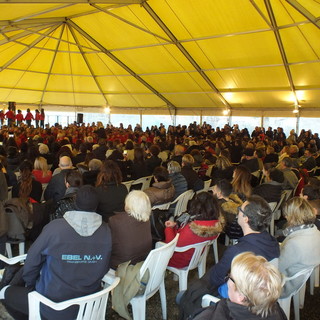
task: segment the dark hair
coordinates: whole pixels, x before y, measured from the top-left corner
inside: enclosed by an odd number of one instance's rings
[[[225,179],[221,179],[223,180],[219,180],[216,184],[217,187],[221,192],[224,197],[229,197],[229,196],[232,192],[233,188],[231,183],[227,180]]]
[[[122,174],[120,169],[116,162],[111,160],[106,160],[102,165],[102,166],[98,175],[97,178],[96,186],[105,186],[110,182],[114,182],[118,185],[121,184],[122,180]]]
[[[134,163],[140,164],[144,163],[144,150],[142,148],[138,147],[134,149]]]
[[[128,140],[125,145],[124,149],[127,150],[133,150],[134,148],[133,142],[130,140]]]
[[[153,172],[154,177],[156,178],[158,182],[164,181],[168,181],[169,179],[169,173],[167,169],[163,167],[159,166],[155,168]]]
[[[86,154],[88,149],[86,144],[84,143],[82,143],[79,148],[80,153]]]
[[[320,199],[320,188],[318,186],[309,184],[307,185],[305,185],[302,190],[303,195],[304,195],[308,196],[308,200],[315,200]]]
[[[68,171],[65,176],[65,180],[68,184],[69,182],[70,187],[81,187],[83,183],[82,176],[79,171],[74,170],[70,169],[72,170],[66,170]]]
[[[290,157],[286,157],[282,159],[283,164],[288,168],[291,168],[293,166],[293,162],[291,158]]]
[[[284,181],[284,175],[282,171],[276,168],[270,168],[268,171],[270,179],[273,181],[275,181],[279,183],[283,183]]]
[[[20,177],[19,193],[19,197],[23,198],[27,198],[29,197],[32,190],[32,173],[33,167],[32,163],[26,160],[21,163],[21,164],[19,168],[21,174]]]
[[[191,202],[190,207],[188,211],[190,215],[196,215],[196,219],[207,220],[218,220],[220,213],[219,206],[217,200],[211,193],[207,192],[201,192],[196,195],[196,196]]]
[[[255,231],[261,232],[266,230],[269,226],[271,221],[272,216],[272,212],[268,203],[261,197],[257,195],[253,195],[247,198],[247,200],[248,204],[245,206],[244,211],[244,215],[248,217],[248,223],[251,229]]]
[[[153,156],[157,157],[160,152],[160,147],[157,145],[152,145],[149,150],[150,150],[150,152]]]

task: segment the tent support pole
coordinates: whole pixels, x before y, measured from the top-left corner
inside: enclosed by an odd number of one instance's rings
[[[217,95],[223,104],[227,107],[231,109],[231,107],[228,102],[206,74],[203,70],[194,59],[181,43],[178,40],[171,31],[156,13],[147,2],[142,2],[142,6],[152,18],[165,33],[180,51],[185,57],[193,66],[210,87]]]
[[[282,59],[283,63],[287,76],[290,86],[290,88],[294,96],[295,101],[295,105],[299,105],[299,101],[297,96],[296,91],[293,80],[285,50],[284,49],[283,43],[281,38],[277,24],[272,7],[270,1],[271,0],[264,0],[265,4],[270,20],[271,21],[273,30],[278,46]]]
[[[111,59],[125,70],[132,76],[146,87],[160,99],[165,102],[167,106],[176,109],[175,105],[174,105],[166,98],[154,88],[147,82],[137,74],[130,68],[114,55],[107,49],[87,33],[75,23],[71,20],[67,20],[68,25],[76,30],[85,38],[101,50],[101,52],[108,56]]]

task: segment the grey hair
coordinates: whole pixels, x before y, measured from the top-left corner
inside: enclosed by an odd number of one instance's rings
[[[170,174],[172,173],[176,173],[181,172],[181,168],[180,164],[176,161],[170,161],[168,164],[168,170]]]

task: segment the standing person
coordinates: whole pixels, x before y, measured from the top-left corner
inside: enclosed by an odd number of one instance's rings
[[[27,113],[25,117],[26,122],[29,128],[31,125],[31,121],[34,120],[34,117],[29,108],[27,109]]]
[[[3,111],[4,110],[0,110],[0,118],[1,128],[3,126],[5,115]]]
[[[10,106],[9,105],[8,110],[5,114],[5,116],[7,119],[7,123],[8,127],[9,127],[14,124],[15,120],[15,115],[13,111],[12,112],[12,107]]]
[[[39,128],[39,122],[41,119],[41,115],[38,109],[36,109],[35,112],[35,118],[36,128]]]
[[[43,108],[41,108],[40,113],[40,127],[43,128],[44,128],[45,113]]]
[[[77,210],[65,212],[63,218],[54,220],[44,227],[43,231],[30,248],[23,269],[23,278],[26,287],[13,286],[5,287],[1,293],[8,311],[12,314],[15,319],[24,319],[28,317],[28,293],[34,290],[55,302],[59,302],[95,293],[101,289],[101,279],[108,272],[112,247],[111,233],[108,225],[103,222],[101,216],[96,213],[98,200],[95,188],[91,186],[84,186],[78,190],[75,202]],[[56,311],[41,305],[41,314],[43,318],[65,320],[74,319],[79,307],[74,307],[61,311]]]
[[[24,119],[23,115],[21,110],[19,109],[17,114],[16,114],[15,118],[17,121],[17,125],[19,126],[22,122]]]

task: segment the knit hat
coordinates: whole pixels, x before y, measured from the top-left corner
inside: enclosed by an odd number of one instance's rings
[[[75,203],[75,205],[76,209],[82,211],[95,212],[98,206],[99,201],[98,199],[98,195],[95,188],[93,186],[89,185],[85,185],[78,189],[76,196]]]

